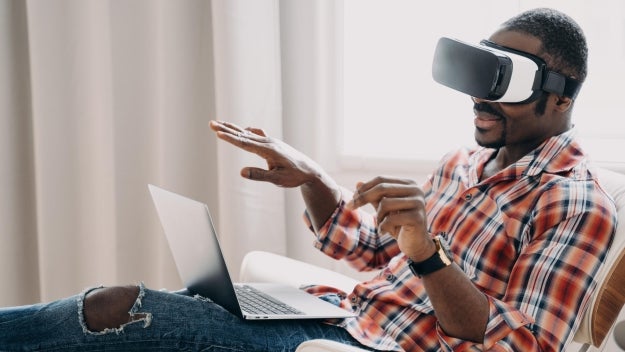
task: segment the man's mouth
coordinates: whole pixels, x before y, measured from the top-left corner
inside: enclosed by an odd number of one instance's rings
[[[487,129],[491,128],[503,120],[503,116],[490,105],[486,103],[476,103],[473,110],[475,115],[475,121],[474,119],[475,126],[479,129]]]
[[[499,124],[502,119],[501,117],[493,115],[488,114],[478,113],[475,118],[474,121],[476,128],[484,130],[490,129]]]

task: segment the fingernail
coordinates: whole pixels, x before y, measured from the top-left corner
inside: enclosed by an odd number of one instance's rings
[[[242,171],[241,169],[240,175],[245,178],[249,179],[250,177],[251,171],[248,169],[243,169]]]

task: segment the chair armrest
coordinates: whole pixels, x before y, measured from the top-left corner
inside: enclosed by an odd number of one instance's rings
[[[314,339],[312,340],[306,341],[300,344],[296,350],[296,352],[366,352],[366,351],[357,347],[352,346],[329,340],[319,339]]]
[[[326,285],[340,289],[345,292],[350,293],[358,281],[348,276],[314,265],[283,256],[268,252],[260,251],[254,251],[247,253],[242,262],[239,279],[244,282],[263,282],[282,283],[299,288],[303,285],[317,284]]]

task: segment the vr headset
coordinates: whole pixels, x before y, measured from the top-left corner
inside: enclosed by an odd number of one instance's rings
[[[581,82],[553,71],[548,70],[545,61],[536,56],[520,51],[501,46],[486,40],[481,40],[479,47],[456,40],[444,37],[439,40],[435,51],[432,69],[432,74],[435,81],[450,88],[480,99],[505,103],[528,103],[537,99],[543,92],[547,92],[575,99],[581,87]]]

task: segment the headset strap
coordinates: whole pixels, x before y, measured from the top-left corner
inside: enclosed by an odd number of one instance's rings
[[[544,91],[556,94],[561,96],[565,96],[569,97],[574,100],[578,94],[581,88],[582,83],[574,79],[553,71],[547,71],[541,87]]]

